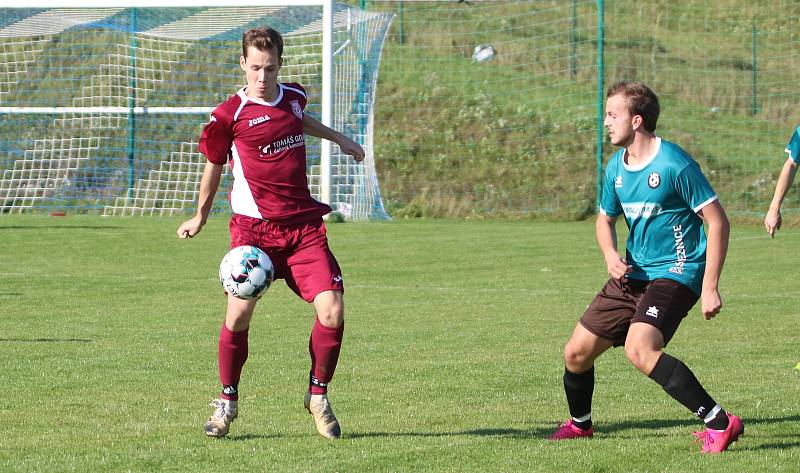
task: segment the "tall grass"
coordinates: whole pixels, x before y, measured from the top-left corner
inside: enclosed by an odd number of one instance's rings
[[[376,153],[383,194],[391,211],[397,216],[544,215],[581,219],[594,212],[598,123],[597,94],[597,2],[423,2],[405,3],[370,1],[368,7],[397,13],[382,59],[376,110]],[[796,3],[773,1],[766,5],[734,0],[722,2],[605,2],[604,85],[623,79],[643,80],[655,89],[663,104],[658,133],[686,148],[699,161],[732,212],[763,212],[771,196],[774,180],[784,158],[783,149],[800,117],[796,104],[798,39],[793,26],[800,16]],[[498,52],[492,62],[474,63],[471,59],[473,46],[490,43]],[[602,155],[609,156],[614,148],[604,141]],[[791,195],[786,207],[797,208],[797,196]]]

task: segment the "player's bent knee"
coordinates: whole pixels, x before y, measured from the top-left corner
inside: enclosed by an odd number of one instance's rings
[[[316,309],[317,317],[323,326],[334,328],[339,327],[344,323],[344,305],[337,301],[331,301],[330,303],[324,304],[316,304]]]
[[[650,372],[658,359],[659,353],[648,346],[644,346],[633,343],[626,343],[624,348],[626,357],[637,369],[646,374]]]
[[[314,305],[318,319],[323,326],[333,328],[339,328],[344,322],[344,305],[342,293],[337,291],[325,291],[317,296],[314,300]]]
[[[317,311],[317,316],[319,320],[322,325],[327,327],[334,328],[340,327],[344,322],[344,312],[341,306],[337,308],[335,307],[328,310],[323,308]]]
[[[242,300],[231,297],[229,299],[225,320],[226,326],[233,331],[240,331],[248,328],[254,312],[256,301],[254,300]]]
[[[225,323],[228,329],[234,332],[242,331],[248,328],[250,323],[251,317],[243,316],[234,316],[226,315],[226,319]]]
[[[582,372],[590,368],[593,364],[594,360],[590,359],[588,351],[568,343],[565,347],[564,352],[565,366],[571,371],[577,373]]]

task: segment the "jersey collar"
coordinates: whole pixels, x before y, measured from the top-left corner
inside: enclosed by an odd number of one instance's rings
[[[649,165],[655,158],[659,154],[661,147],[662,142],[660,137],[656,137],[656,142],[657,144],[655,152],[648,159],[641,163],[636,165],[628,165],[625,158],[627,154],[627,148],[623,152],[622,159],[622,163],[625,170],[631,172],[635,172],[640,171]]]
[[[265,101],[251,97],[247,96],[246,91],[246,86],[241,88],[238,92],[238,95],[245,101],[250,101],[258,104],[272,106],[276,106],[282,100],[284,92],[283,84],[278,84],[278,94],[274,101],[270,102]]]

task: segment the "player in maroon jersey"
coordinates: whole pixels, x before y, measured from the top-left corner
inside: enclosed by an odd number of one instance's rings
[[[247,85],[214,109],[202,133],[199,146],[207,161],[200,184],[197,215],[180,225],[177,231],[179,238],[191,238],[198,234],[207,220],[224,166],[229,163],[235,179],[230,194],[230,202],[233,213],[230,223],[231,248],[243,245],[257,246],[269,254],[275,268],[275,277],[284,279],[289,287],[304,300],[314,305],[316,316],[309,343],[311,362],[309,386],[303,403],[312,415],[319,433],[328,438],[339,438],[340,427],[327,398],[327,388],[336,368],[344,329],[343,282],[340,268],[328,246],[323,216],[331,211],[330,207],[313,199],[308,188],[304,135],[308,134],[337,143],[342,151],[359,162],[364,159],[364,152],[359,144],[304,113],[307,100],[303,87],[294,83],[278,83],[278,75],[282,65],[283,39],[278,32],[270,28],[257,28],[245,32],[242,39],[241,67],[245,72]],[[256,304],[256,300],[244,300],[228,295],[226,316],[219,336],[218,361],[222,393],[212,404],[215,409],[205,426],[205,434],[215,437],[225,436],[238,413],[238,385],[242,368],[248,356],[248,329]]]

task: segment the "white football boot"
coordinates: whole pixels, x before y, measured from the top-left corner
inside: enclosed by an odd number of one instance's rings
[[[238,401],[229,401],[221,399],[215,399],[209,404],[216,409],[209,418],[204,427],[205,434],[212,437],[223,437],[227,435],[229,430],[230,425],[234,419],[238,416]]]
[[[314,419],[315,425],[320,435],[329,439],[338,439],[341,435],[341,431],[339,423],[333,412],[329,401],[326,394],[320,395],[312,395],[308,390],[305,395],[304,402],[305,407]]]

